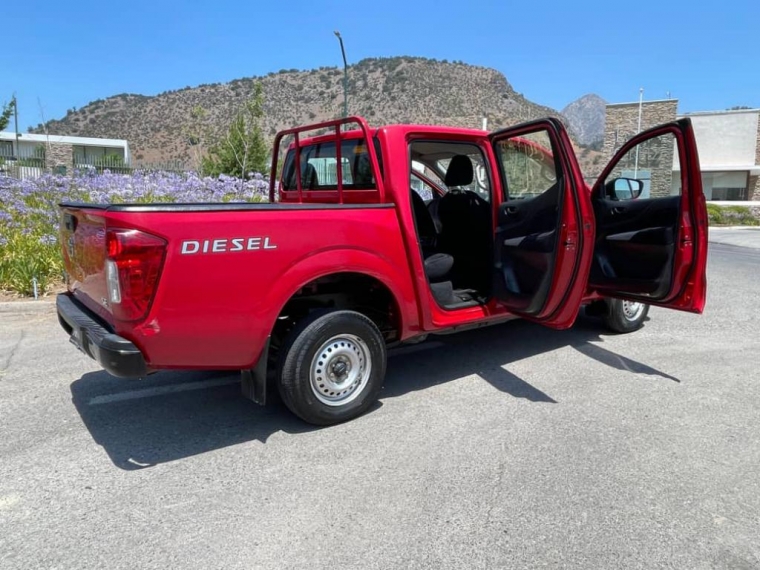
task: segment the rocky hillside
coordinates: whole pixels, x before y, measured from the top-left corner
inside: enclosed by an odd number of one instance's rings
[[[562,115],[570,131],[578,143],[585,146],[595,146],[600,144],[604,137],[605,113],[606,101],[594,94],[587,94],[566,106],[562,111]]]
[[[86,136],[123,138],[129,141],[134,159],[138,162],[173,160],[189,160],[194,154],[189,143],[197,140],[197,133],[204,132],[202,143],[206,144],[222,133],[244,101],[253,94],[255,81],[261,81],[264,95],[264,132],[271,137],[280,129],[341,116],[343,97],[343,69],[328,67],[307,71],[285,70],[262,77],[243,78],[226,83],[200,85],[150,96],[123,94],[95,101],[80,109],[71,111],[61,119],[48,122],[47,127],[50,133]],[[365,116],[372,125],[400,122],[480,127],[483,115],[489,118],[489,129],[549,115],[560,116],[555,110],[532,103],[515,91],[502,74],[496,70],[460,63],[408,57],[364,59],[349,68],[349,113]]]

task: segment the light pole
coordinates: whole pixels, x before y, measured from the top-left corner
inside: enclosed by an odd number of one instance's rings
[[[644,92],[643,86],[640,90],[639,104],[638,113],[638,119],[637,134],[641,133],[642,123],[643,92]],[[636,146],[635,161],[634,178],[637,178],[638,174],[639,154],[639,145]]]
[[[15,150],[17,161],[20,157],[19,148],[19,141],[18,118],[18,111],[17,98],[14,92],[13,98],[14,112],[14,116],[15,136],[16,148]]]
[[[347,61],[342,36],[341,38],[340,32],[336,30],[334,33],[339,40],[344,64],[344,72],[343,85],[344,95],[343,114],[344,118],[348,116],[348,80]]]

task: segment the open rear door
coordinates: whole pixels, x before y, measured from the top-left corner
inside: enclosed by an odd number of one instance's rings
[[[590,198],[569,139],[563,125],[553,118],[525,124],[491,133],[491,138],[504,200],[498,207],[495,235],[495,262],[493,296],[512,313],[553,328],[566,328],[572,325],[577,315],[587,282],[588,269],[592,258],[594,227]]]
[[[696,145],[690,119],[684,119],[645,131],[624,144],[605,169],[591,192],[596,224],[596,236],[589,282],[591,288],[604,295],[680,310],[701,313],[706,301],[707,214]]]

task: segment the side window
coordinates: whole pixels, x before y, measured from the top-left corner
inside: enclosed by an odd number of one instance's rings
[[[422,163],[413,160],[411,167],[412,174],[410,175],[414,178],[420,178],[415,176],[415,172],[422,174],[434,184],[438,186],[441,191],[445,192],[446,188],[441,175],[431,168]],[[424,181],[420,180],[419,183],[413,183],[417,185],[420,183],[427,185]]]
[[[467,190],[476,193],[485,201],[490,202],[491,198],[491,192],[490,183],[483,154],[478,150],[473,149],[474,151],[467,152],[467,156],[471,162],[473,174],[472,180],[469,184],[457,186],[460,190]],[[451,158],[438,160],[438,170],[441,172],[447,172],[451,162]]]
[[[557,172],[549,134],[545,131],[539,131],[509,138],[498,141],[496,147],[497,154],[501,165],[505,182],[508,200],[530,199],[543,194],[549,190],[556,187],[557,181]]]
[[[410,177],[410,185],[411,189],[415,192],[426,202],[432,200],[435,194],[435,192],[431,186],[430,186],[424,181],[413,173],[412,173]]]
[[[451,191],[475,193],[478,197],[487,202],[491,202],[491,182],[484,153],[478,145],[468,142],[439,141],[431,140],[415,140],[408,145],[411,159],[410,168],[410,175],[413,179],[415,170],[420,173],[438,187],[441,193],[447,193]],[[413,188],[424,181],[410,183]]]
[[[646,140],[632,148],[619,160],[604,181],[602,187],[605,199],[616,201],[639,200],[647,200],[681,195],[680,164],[677,142],[673,133],[666,133],[659,136]]]

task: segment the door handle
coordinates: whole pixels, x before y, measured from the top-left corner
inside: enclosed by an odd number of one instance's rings
[[[611,213],[614,215],[618,215],[623,213],[627,210],[625,209],[627,208],[618,206],[619,207],[616,207],[612,208]]]
[[[505,207],[504,211],[506,215],[513,215],[517,213],[518,211],[517,207],[513,206],[507,206],[509,207]]]

